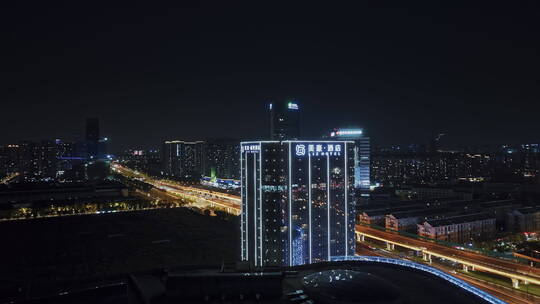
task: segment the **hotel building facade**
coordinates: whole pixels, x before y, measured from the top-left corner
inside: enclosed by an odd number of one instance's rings
[[[241,224],[241,259],[250,262],[255,266],[292,266],[330,260],[334,256],[352,256],[355,252],[355,240],[354,231],[356,211],[354,196],[354,141],[305,141],[288,140],[284,141],[257,141],[241,143],[241,195],[242,201]]]

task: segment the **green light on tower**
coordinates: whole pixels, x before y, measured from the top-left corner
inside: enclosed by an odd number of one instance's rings
[[[216,182],[217,178],[216,174],[216,170],[213,166],[211,169],[210,176],[211,183],[212,182]]]
[[[288,109],[298,110],[299,108],[297,103],[290,101],[288,103]]]

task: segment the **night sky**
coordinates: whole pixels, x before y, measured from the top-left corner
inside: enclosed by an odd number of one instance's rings
[[[399,1],[392,2],[377,0],[350,7],[341,6],[337,1],[290,3],[281,5],[274,1],[233,2],[229,1],[204,2],[178,1],[173,7],[150,0],[146,3],[102,4],[92,1],[35,1],[3,1],[0,8],[1,30],[0,143],[82,135],[85,117],[100,117],[102,134],[111,137],[114,149],[157,146],[162,139],[202,139],[210,137],[264,138],[268,136],[267,105],[270,100],[296,98],[302,109],[302,132],[305,137],[317,137],[335,126],[362,126],[377,144],[424,143],[440,131],[447,134],[446,142],[451,144],[540,142],[540,8],[536,1],[476,2],[447,1],[444,6],[437,2]]]

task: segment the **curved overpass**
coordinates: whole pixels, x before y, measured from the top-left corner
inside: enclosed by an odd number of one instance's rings
[[[400,235],[396,233],[383,231],[360,225],[356,225],[356,230],[357,240],[361,241],[366,237],[385,242],[391,250],[395,245],[419,252],[422,252],[423,256],[426,261],[431,261],[431,257],[437,257],[452,261],[463,265],[466,272],[469,269],[478,270],[492,273],[506,277],[512,280],[514,287],[517,288],[520,281],[526,284],[531,283],[540,284],[540,269],[534,268],[527,265],[523,265],[508,261],[483,255],[478,253],[462,250],[437,244],[437,243],[412,238]]]
[[[411,268],[426,272],[436,276],[446,281],[459,287],[472,294],[481,298],[489,303],[498,304],[504,304],[507,303],[463,281],[435,268],[412,262],[405,260],[394,259],[382,257],[366,256],[341,256],[332,258],[333,261],[358,261],[382,263],[397,265]]]

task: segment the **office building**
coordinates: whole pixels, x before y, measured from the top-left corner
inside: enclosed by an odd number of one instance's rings
[[[256,141],[241,143],[241,190],[242,204],[241,227],[241,257],[256,266],[283,265],[291,266],[330,260],[331,256],[350,256],[355,254],[354,227],[355,223],[354,178],[354,141]]]
[[[204,150],[205,162],[205,168],[204,175],[213,179],[217,178],[226,179],[239,179],[240,170],[239,165],[239,152],[240,148],[239,144],[239,140],[227,139],[211,139],[206,141]]]
[[[162,174],[168,176],[188,180],[199,180],[204,170],[204,141],[198,141],[190,142],[184,141],[175,140],[171,141],[165,141],[162,150],[162,163],[163,169]]]
[[[361,190],[365,192],[369,190],[371,182],[370,179],[370,138],[365,136],[362,129],[334,129],[330,134],[330,138],[341,140],[353,140],[355,143],[354,153],[355,179],[354,187]]]
[[[273,102],[269,104],[270,114],[271,140],[292,140],[299,139],[300,135],[300,120],[299,107],[298,103],[292,100],[282,102]]]

